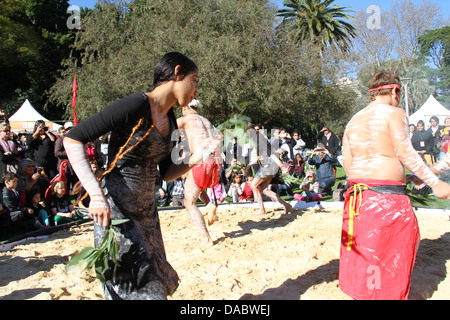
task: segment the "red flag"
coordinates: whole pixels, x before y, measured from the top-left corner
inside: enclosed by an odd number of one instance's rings
[[[72,106],[74,114],[74,125],[76,125],[78,124],[76,116],[76,92],[78,89],[78,84],[76,79],[76,75],[75,73],[74,79],[72,91],[73,95],[73,99]]]

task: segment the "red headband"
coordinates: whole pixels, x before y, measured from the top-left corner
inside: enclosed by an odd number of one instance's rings
[[[401,89],[400,85],[396,84],[389,84],[391,85],[387,85],[381,86],[377,88],[369,89],[369,92],[378,91],[384,89],[388,89],[397,88],[398,90],[402,90]]]

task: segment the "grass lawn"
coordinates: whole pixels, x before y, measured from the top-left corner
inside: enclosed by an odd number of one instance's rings
[[[410,195],[412,205],[416,207],[421,207],[443,209],[450,209],[450,201],[446,200],[439,199],[431,195],[423,196],[417,195],[413,195],[410,193],[413,187],[411,183],[408,183],[407,186],[408,190],[408,194]],[[345,172],[343,167],[337,167],[336,174],[336,182],[332,189],[334,191],[339,183],[345,184]],[[322,198],[322,201],[333,201],[333,197],[330,195]],[[298,186],[293,188],[294,193],[300,193],[300,190]],[[287,201],[293,200],[293,197],[281,196]],[[441,177],[439,177],[445,181],[449,179],[444,179]],[[407,174],[411,174],[408,171]]]

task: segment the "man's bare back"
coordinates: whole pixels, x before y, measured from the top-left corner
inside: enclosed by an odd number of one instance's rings
[[[418,176],[426,180],[429,185],[435,185],[438,181],[437,177],[428,169],[412,146],[409,136],[408,129],[408,122],[405,112],[400,108],[393,106],[373,102],[354,116],[350,121],[345,132],[343,141],[344,159],[344,168],[349,178],[366,178],[406,182],[404,166]]]

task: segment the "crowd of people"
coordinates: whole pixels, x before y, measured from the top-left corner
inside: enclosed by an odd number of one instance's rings
[[[60,173],[61,164],[68,160],[62,141],[63,137],[72,129],[73,123],[67,122],[55,136],[45,125],[45,121],[36,121],[33,132],[21,131],[17,134],[12,132],[8,122],[0,123],[0,143],[4,152],[1,154],[0,171],[2,175],[3,199],[0,203],[1,235],[6,235],[10,229],[34,230],[75,220],[83,216],[75,209],[69,197],[76,198],[76,193],[83,193],[77,176],[73,171],[69,163],[65,169],[66,183],[51,184],[52,179]],[[341,143],[339,137],[330,131],[328,127],[324,127],[316,136],[317,146],[310,154],[306,153],[306,144],[297,130],[291,134],[282,128],[271,130],[269,141],[288,173],[302,182],[293,185],[284,183],[282,179],[275,180],[267,187],[282,196],[289,196],[302,201],[319,201],[324,196],[332,194],[332,188],[336,182],[336,166],[340,166]],[[254,148],[246,144],[242,146],[233,138],[225,149],[227,154],[222,154],[223,159],[219,182],[213,187],[205,189],[210,201],[217,204],[251,202],[255,201],[251,183],[259,166]],[[434,116],[430,118],[430,124],[427,129],[423,120],[418,121],[417,125],[410,124],[410,136],[413,147],[425,162],[430,165],[442,158],[449,149],[450,125],[450,116],[445,119],[444,125],[439,125],[439,118]],[[159,175],[157,182],[158,189],[156,199],[158,207],[184,207],[185,176],[166,183]],[[107,141],[100,138],[86,144],[85,149],[94,170],[99,172],[105,169],[107,153]],[[431,188],[417,186],[412,190],[423,195]],[[255,126],[255,130],[262,133],[261,126]],[[86,208],[85,201],[79,204],[81,208]],[[271,199],[263,195],[264,200]]]
[[[238,137],[233,137],[225,147],[226,155],[219,155],[223,137],[216,136],[209,121],[197,113],[198,105],[190,105],[197,95],[199,71],[195,63],[181,53],[169,52],[155,64],[153,86],[149,92],[130,95],[114,102],[76,126],[66,123],[59,137],[53,135],[43,121],[37,121],[33,133],[11,137],[11,127],[6,123],[0,126],[1,161],[0,172],[3,177],[3,196],[0,205],[0,219],[2,232],[13,226],[33,230],[83,218],[68,194],[89,194],[88,202],[83,202],[94,222],[94,244],[100,246],[112,219],[127,219],[123,223],[110,227],[117,229],[118,259],[122,262],[113,274],[107,270],[103,287],[105,299],[165,299],[177,289],[180,278],[166,258],[157,206],[184,204],[203,236],[208,236],[206,225],[195,203],[199,198],[211,208],[222,202],[258,202],[259,214],[264,214],[263,197],[279,202],[288,214],[293,207],[280,197],[280,193],[286,193],[301,201],[317,201],[330,192],[336,181],[335,166],[344,166],[348,187],[345,198],[340,245],[339,284],[342,291],[355,299],[407,299],[419,238],[419,226],[406,191],[406,168],[413,174],[417,185],[427,184],[439,199],[450,199],[450,185],[438,178],[439,174],[450,171],[450,156],[447,152],[450,132],[450,118],[446,119],[444,127],[439,128],[437,118],[432,118],[430,133],[424,132],[424,122],[418,123],[417,130],[408,134],[406,113],[399,107],[402,87],[398,75],[385,71],[374,73],[369,82],[370,104],[355,114],[347,125],[342,140],[342,154],[340,139],[324,126],[317,135],[317,146],[307,158],[304,151],[305,145],[297,131],[291,135],[283,129],[271,131],[270,138],[260,126],[251,126],[252,139],[245,145],[238,145]],[[177,145],[172,137],[178,127],[184,128],[189,150],[178,150],[184,161],[173,158]],[[301,193],[293,195],[286,180],[289,175],[298,179]],[[113,159],[105,160],[101,137],[109,132],[108,153]],[[183,111],[183,119],[176,119],[173,106],[180,106]],[[99,172],[105,168],[105,179],[99,184]],[[209,226],[214,222],[214,210],[208,218]],[[65,181],[57,179],[64,169]],[[212,163],[207,161],[217,158],[222,161]],[[206,170],[197,171],[198,165]],[[209,175],[215,179],[202,179]]]
[[[74,128],[71,122],[65,123],[56,134],[52,133],[42,120],[38,120],[32,132],[22,130],[17,134],[11,131],[10,125],[6,122],[0,124],[0,143],[4,152],[1,153],[0,170],[2,177],[3,198],[0,204],[0,235],[2,239],[18,232],[26,232],[74,221],[85,217],[78,208],[87,209],[90,199],[77,202],[85,192],[68,159],[62,139]],[[338,139],[325,127],[317,136],[319,143],[308,158],[305,149],[306,143],[301,139],[301,135],[296,131],[291,134],[284,129],[272,129],[270,137],[265,136],[270,143],[270,148],[274,150],[283,166],[287,169],[285,173],[302,181],[297,184],[304,199],[318,199],[317,195],[322,196],[330,193],[335,181],[334,165],[336,167],[340,147]],[[254,202],[255,199],[252,182],[260,166],[256,149],[247,144],[240,146],[234,138],[224,149],[226,154],[222,153],[220,179],[216,185],[206,189],[205,193],[212,204]],[[185,176],[166,182],[158,173],[157,180],[156,202],[158,207],[185,207]],[[91,167],[97,175],[106,169],[108,139],[101,137],[84,145]],[[277,179],[267,187],[278,195],[285,195],[297,198],[301,194],[294,194],[293,186]],[[319,187],[314,198],[306,196],[310,175],[304,175],[308,164],[314,172],[315,182]],[[260,126],[253,127],[261,135],[267,134],[267,130],[262,130]],[[262,193],[263,200],[272,200],[268,196]],[[63,174],[65,179],[56,179]],[[230,160],[227,164],[227,155]]]
[[[338,158],[341,153],[340,139],[325,126],[316,136],[317,147],[310,152],[298,131],[294,131],[292,135],[285,129],[262,130],[258,124],[254,128],[256,132],[266,137],[270,144],[269,148],[273,150],[282,165],[287,169],[284,174],[289,175],[295,178],[293,183],[285,183],[279,173],[277,179],[272,181],[268,188],[281,196],[300,198],[309,184],[310,175],[305,175],[306,171],[314,173],[314,180],[318,187],[316,193],[320,198],[332,194],[332,188],[336,182],[336,167],[341,165]],[[260,168],[258,161],[257,148],[249,144],[239,145],[234,137],[224,148],[225,152],[222,156],[220,178],[216,185],[206,190],[210,201],[218,203],[233,203],[254,202],[255,198],[251,185],[256,173]],[[167,206],[178,207],[184,207],[184,178],[180,177],[174,181],[166,182],[161,179],[157,181],[159,191],[156,195],[159,207]],[[304,197],[308,201],[313,198],[317,201],[318,197]],[[263,194],[263,200],[272,200]]]
[[[36,230],[75,221],[85,217],[84,211],[78,208],[86,209],[86,201],[75,208],[74,200],[84,192],[67,158],[62,141],[64,137],[73,127],[72,122],[66,122],[60,129],[57,134],[52,133],[42,120],[37,120],[32,133],[22,129],[18,134],[11,131],[11,127],[7,121],[0,124],[0,141],[1,149],[0,174],[2,178],[1,184],[3,197],[0,201],[0,239],[4,240],[13,235]],[[98,140],[86,145],[86,151],[92,163],[93,170],[101,170],[105,159],[105,154],[100,151],[102,142]]]
[[[420,120],[415,124],[409,124],[411,142],[413,147],[427,165],[432,166],[444,157],[447,152],[450,151],[449,145],[450,131],[450,117],[446,117],[443,126],[439,124],[440,120],[437,116],[433,116],[429,119],[429,123],[427,126],[424,120]],[[413,194],[427,195],[431,189],[428,185],[414,185],[412,190]],[[444,173],[441,178],[445,181],[450,181],[447,173]]]

